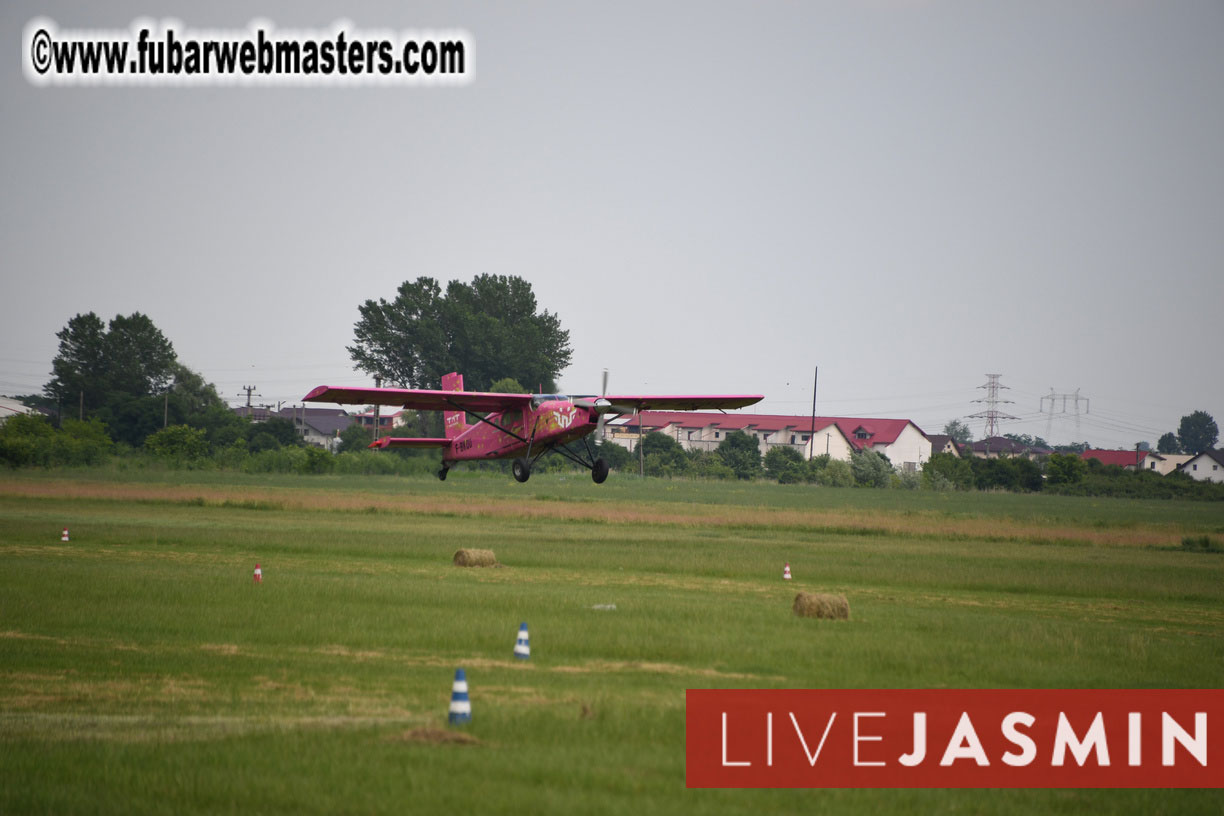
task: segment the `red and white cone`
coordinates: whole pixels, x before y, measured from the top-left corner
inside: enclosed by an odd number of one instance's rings
[[[259,563],[255,565],[253,576],[253,583],[262,583],[262,571]]]
[[[62,542],[69,542],[70,540],[69,535],[69,531],[67,527],[65,527],[62,532],[61,539]]]
[[[786,562],[784,567],[783,576],[783,580],[792,580],[791,570],[790,569],[789,562]]]

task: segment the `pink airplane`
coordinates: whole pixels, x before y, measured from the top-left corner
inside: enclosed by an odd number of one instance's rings
[[[414,438],[384,437],[371,444],[370,448],[438,448],[443,453],[439,479],[445,480],[450,467],[457,461],[514,458],[512,469],[515,480],[526,483],[535,462],[547,452],[555,452],[591,470],[594,483],[604,483],[609,471],[606,461],[595,457],[585,437],[602,426],[609,414],[615,416],[642,410],[681,410],[732,409],[751,405],[763,399],[762,395],[623,395],[572,398],[558,394],[524,394],[463,391],[462,374],[452,373],[442,376],[442,390],[375,388],[316,387],[305,397],[304,401],[398,406],[406,409],[444,411],[445,438]],[[581,439],[585,450],[585,458],[567,445]],[[468,426],[464,416],[470,412],[478,421]]]

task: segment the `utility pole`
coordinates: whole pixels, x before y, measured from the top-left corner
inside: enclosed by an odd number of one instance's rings
[[[644,479],[644,420],[642,411],[639,409],[637,412],[638,416],[639,432],[639,476]]]
[[[986,440],[998,435],[998,424],[1000,420],[1014,420],[1019,418],[998,410],[996,405],[1012,403],[1014,401],[999,398],[999,390],[1009,388],[999,383],[1000,374],[987,374],[988,382],[978,387],[987,391],[986,398],[972,401],[987,404],[987,410],[967,417],[968,418],[982,418],[986,420],[986,429],[985,434]]]
[[[257,386],[249,386],[243,385],[242,390],[246,392],[246,406],[249,410],[252,407],[251,402],[252,393],[257,389]],[[254,394],[254,396],[262,397],[262,394]]]
[[[809,461],[812,460],[814,448],[815,440],[814,434],[815,430],[816,398],[818,375],[818,365],[814,370],[813,397],[811,423],[811,428],[809,438]]]
[[[376,402],[373,407],[373,438],[376,442],[380,437],[380,405]],[[382,379],[381,375],[374,375],[375,388],[382,388]]]

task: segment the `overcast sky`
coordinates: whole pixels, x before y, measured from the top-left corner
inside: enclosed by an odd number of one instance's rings
[[[987,373],[1000,373],[1015,416],[1002,430],[1111,447],[1152,441],[1195,408],[1224,419],[1224,4],[1218,1],[982,2],[525,3],[145,3],[6,2],[0,9],[0,269],[0,394],[37,393],[48,379],[58,331],[76,313],[148,313],[179,354],[235,404],[242,385],[257,385],[261,402],[298,401],[312,386],[370,384],[346,354],[363,300],[393,297],[399,283],[425,274],[444,281],[491,273],[523,276],[571,334],[574,361],[559,380],[569,392],[596,392],[605,367],[614,393],[763,392],[762,413],[808,414],[814,367],[819,365],[819,414],[913,418],[927,432],[979,410]],[[475,81],[463,88],[34,88],[20,70],[21,29],[39,15],[65,28],[127,28],[135,17],[178,18],[189,28],[240,28],[258,16],[285,28],[324,28],[341,18],[367,29],[462,28],[471,36]],[[1079,413],[1039,414],[1039,398],[1050,391],[1088,396]]]

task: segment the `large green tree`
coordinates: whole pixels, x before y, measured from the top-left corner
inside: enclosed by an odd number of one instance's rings
[[[1157,446],[1157,452],[1163,454],[1177,454],[1182,452],[1176,436],[1171,432],[1167,432],[1158,439]]]
[[[68,413],[70,406],[83,404],[86,411],[93,411],[107,404],[116,393],[132,398],[161,394],[174,378],[177,361],[172,345],[148,317],[138,312],[127,316],[117,315],[107,327],[95,313],[77,314],[57,336],[60,340],[59,352],[52,362],[53,378],[44,388],[47,396],[58,401]]]
[[[1219,437],[1218,427],[1211,415],[1201,410],[1196,410],[1190,414],[1182,417],[1178,429],[1178,439],[1183,452],[1193,454],[1199,454],[1214,447]]]
[[[961,445],[968,445],[972,443],[973,439],[971,430],[967,425],[959,420],[954,419],[950,421],[944,426],[943,433],[949,436]]]
[[[137,446],[150,434],[168,425],[187,424],[199,427],[220,424],[216,418],[204,421],[205,417],[228,411],[214,388],[197,373],[178,363],[172,344],[149,317],[136,311],[128,316],[118,315],[106,325],[94,312],[75,315],[57,335],[60,341],[59,351],[52,363],[53,379],[43,388],[48,398],[58,404],[64,417],[81,414],[102,419],[113,439]]]
[[[761,457],[757,440],[741,431],[732,431],[725,436],[716,449],[718,456],[722,459],[724,464],[732,470],[738,479],[753,479],[761,474]]]
[[[450,281],[444,293],[435,278],[423,277],[402,283],[394,300],[368,300],[359,307],[360,318],[354,326],[355,343],[347,348],[357,368],[406,387],[437,388],[442,375],[451,371],[462,372],[467,390],[486,390],[501,378],[512,378],[530,388],[538,387],[547,392],[556,390],[556,377],[568,366],[572,351],[567,330],[562,329],[557,315],[539,308],[530,284],[519,276],[478,275],[469,283]]]

